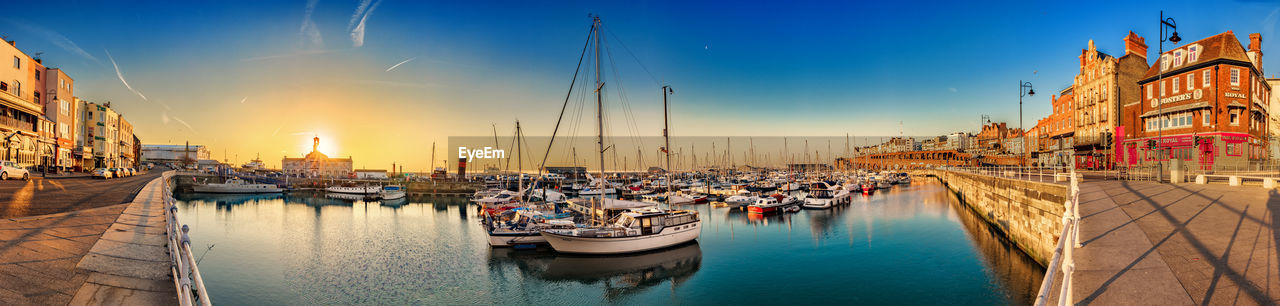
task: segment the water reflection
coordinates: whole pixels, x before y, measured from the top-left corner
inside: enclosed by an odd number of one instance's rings
[[[514,266],[526,275],[537,279],[556,282],[569,281],[587,285],[600,286],[604,297],[610,301],[616,301],[623,297],[641,292],[652,287],[669,282],[673,292],[701,268],[702,254],[699,244],[695,241],[670,248],[636,254],[617,256],[599,256],[560,254],[544,249],[534,251],[499,248],[490,250],[489,268],[498,275],[508,265]]]
[[[476,208],[463,197],[411,195],[405,204],[327,199],[322,192],[279,195],[179,195],[179,218],[193,226],[191,236],[198,248],[216,245],[200,265],[216,301],[227,304],[661,304],[838,304],[923,304],[951,301],[978,304],[1030,304],[1043,270],[953,197],[938,182],[919,178],[912,186],[897,186],[870,196],[855,195],[854,204],[830,209],[755,216],[739,209],[687,206],[706,215],[702,236],[696,243],[629,256],[596,256],[562,255],[548,249],[532,250],[490,249],[485,234],[476,223]]]

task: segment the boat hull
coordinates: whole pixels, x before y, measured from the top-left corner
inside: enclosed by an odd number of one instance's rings
[[[627,237],[579,237],[545,232],[541,233],[549,245],[558,252],[584,254],[612,254],[633,253],[664,248],[681,244],[695,240],[700,236],[702,221],[700,220],[689,226],[666,227],[660,233],[648,235]]]
[[[518,233],[489,233],[489,245],[492,247],[513,247],[519,245],[526,245],[545,244],[549,241],[538,232],[522,232]]]
[[[283,188],[251,188],[243,187],[245,188],[233,187],[210,187],[197,185],[192,187],[194,192],[199,193],[211,193],[234,194],[252,194],[275,193],[283,193]]]

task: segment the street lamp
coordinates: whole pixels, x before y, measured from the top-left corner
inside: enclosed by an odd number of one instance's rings
[[[1156,99],[1158,111],[1155,117],[1157,121],[1157,132],[1158,134],[1156,143],[1158,180],[1163,176],[1163,164],[1159,154],[1166,150],[1162,148],[1163,138],[1163,130],[1165,127],[1163,116],[1163,108],[1164,84],[1162,81],[1162,73],[1165,68],[1164,63],[1165,59],[1163,56],[1163,42],[1168,41],[1176,45],[1181,40],[1176,31],[1176,23],[1172,17],[1167,18],[1163,16],[1163,12],[1161,10],[1159,30],[1160,34],[1158,58],[1156,65],[1158,65],[1157,85],[1159,92]],[[1171,32],[1169,37],[1165,38],[1166,28]],[[1167,152],[1165,157],[1167,158]]]
[[[1019,83],[1019,128],[1025,135],[1025,130],[1023,124],[1023,96],[1034,96],[1035,93],[1032,87],[1032,83],[1028,81],[1024,82],[1020,80]],[[1024,156],[1021,163],[1025,166],[1026,164],[1028,153],[1028,147],[1026,143],[1025,137],[1023,137],[1023,143],[1022,147],[1024,152]]]

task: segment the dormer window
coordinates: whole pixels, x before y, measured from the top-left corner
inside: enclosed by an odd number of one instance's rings
[[[1187,54],[1188,56],[1187,63],[1192,63],[1197,61],[1199,56],[1201,52],[1201,46],[1197,44],[1194,44],[1187,47]]]
[[[1168,69],[1171,63],[1171,59],[1169,54],[1164,54],[1162,55],[1161,56],[1160,62],[1161,67],[1160,70],[1163,71],[1169,70]]]
[[[1173,62],[1172,66],[1176,68],[1177,67],[1181,66],[1184,62],[1185,56],[1186,54],[1182,51],[1184,50],[1175,50],[1173,53]]]

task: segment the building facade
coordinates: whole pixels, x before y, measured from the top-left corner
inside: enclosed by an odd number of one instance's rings
[[[42,106],[42,94],[43,74],[44,67],[37,61],[16,48],[16,42],[6,41],[0,44],[0,57],[9,62],[0,67],[0,159],[15,162],[23,166],[36,166],[46,159],[41,156],[41,143],[38,132],[40,120],[44,113]]]
[[[1073,103],[1072,116],[1075,127],[1071,142],[1073,146],[1074,164],[1077,168],[1110,168],[1113,162],[1115,128],[1121,126],[1122,101],[1136,101],[1140,95],[1137,82],[1148,71],[1147,56],[1147,48],[1143,38],[1130,31],[1124,39],[1125,54],[1118,58],[1098,51],[1093,41],[1089,40],[1087,48],[1081,51],[1079,72],[1074,78],[1072,88]]]
[[[141,162],[156,163],[182,163],[185,159],[193,162],[201,160],[207,160],[211,159],[211,152],[205,145],[155,145],[147,144],[140,146],[139,153]]]
[[[117,139],[117,148],[118,156],[117,165],[120,167],[133,167],[137,161],[134,155],[133,130],[133,126],[123,116],[119,116],[118,120]]]
[[[1247,51],[1232,31],[1228,31],[1164,52],[1138,83],[1142,92],[1140,102],[1125,105],[1126,122],[1130,122],[1124,135],[1121,161],[1128,165],[1156,164],[1166,167],[1171,159],[1178,159],[1196,169],[1205,171],[1239,169],[1266,157],[1269,113],[1264,101],[1271,99],[1270,86],[1263,78],[1261,43],[1261,34],[1250,34]]]
[[[301,177],[323,178],[334,177],[351,177],[353,174],[353,165],[352,158],[331,158],[318,151],[319,137],[313,138],[313,151],[301,158],[294,158],[284,157],[282,160],[282,169],[283,173],[290,176]]]
[[[48,68],[45,72],[45,83],[44,96],[45,102],[43,106],[45,117],[55,124],[54,147],[55,153],[53,165],[62,170],[74,170],[77,166],[77,159],[74,154],[77,148],[79,123],[77,112],[78,103],[76,103],[74,93],[74,80],[61,69],[55,68]]]
[[[120,157],[119,151],[118,126],[119,115],[108,104],[99,104],[91,102],[85,102],[85,123],[86,137],[84,146],[90,148],[92,155],[92,167],[86,168],[107,168],[116,167]]]

